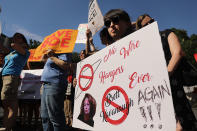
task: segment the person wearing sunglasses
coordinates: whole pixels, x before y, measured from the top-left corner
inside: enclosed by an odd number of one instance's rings
[[[133,32],[133,28],[132,27],[130,18],[127,12],[121,9],[112,9],[106,13],[104,17],[104,24],[107,29],[109,34],[113,41],[114,42],[124,37]]]
[[[175,33],[168,29],[164,31],[160,31],[160,34],[165,57],[167,66],[167,69],[169,73],[169,76],[172,94],[174,108],[177,121],[176,127],[176,131],[189,130],[193,131],[197,129],[195,126],[196,120],[195,116],[192,110],[183,88],[182,72],[181,61],[182,58],[184,54],[181,47],[179,40]],[[149,16],[148,14],[144,14],[144,15],[139,16],[136,22],[136,29],[140,29],[154,22],[154,19]]]

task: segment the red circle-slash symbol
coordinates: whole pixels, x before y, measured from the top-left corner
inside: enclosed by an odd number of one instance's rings
[[[127,94],[126,93],[121,87],[117,86],[113,86],[109,88],[108,88],[104,94],[102,101],[102,110],[104,114],[105,119],[110,123],[114,125],[117,125],[123,122],[127,117],[129,112],[128,108],[123,109],[123,108],[114,102],[108,99],[107,97],[106,97],[109,92],[113,90],[117,90],[121,92],[123,95],[125,99],[127,107],[128,105],[129,107],[129,99]],[[121,118],[117,120],[113,120],[107,116],[106,111],[104,107],[104,103],[107,102],[109,102],[110,101],[110,104],[119,110],[124,114]]]
[[[79,86],[82,91],[85,91],[89,89],[92,84],[93,80],[93,76],[94,74],[92,66],[89,64],[87,64],[83,66],[80,72],[78,82],[79,82]],[[81,79],[89,79],[90,81],[90,82],[86,87],[82,87],[81,83]],[[88,76],[82,75],[82,72],[84,72],[84,70],[86,67],[90,69],[91,73],[91,76]]]

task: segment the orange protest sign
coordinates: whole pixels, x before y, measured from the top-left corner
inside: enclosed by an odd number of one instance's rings
[[[51,49],[55,50],[55,53],[71,53],[73,51],[77,35],[78,31],[77,30],[67,29],[63,29],[59,30],[46,37],[45,38],[43,42],[42,41],[41,45],[36,48],[34,56],[36,58],[41,58],[44,53],[49,49]]]
[[[30,54],[28,61],[29,62],[34,62],[41,61],[42,56],[35,57],[35,55],[34,57],[35,51],[37,49],[31,49],[29,50]]]

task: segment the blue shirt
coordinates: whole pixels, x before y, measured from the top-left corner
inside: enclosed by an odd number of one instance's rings
[[[21,72],[23,69],[30,55],[30,53],[27,49],[26,52],[26,53],[27,54],[23,55],[18,52],[14,50],[15,51],[10,52],[4,59],[4,64],[2,73],[3,77],[5,75],[13,75],[20,76]]]
[[[49,58],[48,59],[44,67],[44,69],[41,77],[41,81],[44,82],[55,83],[53,84],[67,85],[67,80],[68,70],[64,70],[57,65]],[[60,59],[66,62],[71,62],[72,58],[71,56],[73,55],[69,54],[56,54],[55,56],[59,59]]]

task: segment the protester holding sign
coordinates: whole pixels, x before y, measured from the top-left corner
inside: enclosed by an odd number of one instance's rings
[[[73,127],[89,130],[94,130],[98,131],[103,130],[116,131],[125,130],[155,131],[164,130],[168,131],[175,130],[175,120],[172,100],[169,81],[164,56],[162,52],[162,46],[158,29],[157,23],[153,23],[147,30],[143,29],[124,37],[123,34],[126,31],[121,31],[123,38],[115,41],[114,43],[99,51],[93,55],[85,59],[77,64],[77,74],[78,82],[75,88],[75,100],[73,120]],[[95,99],[97,104],[96,112],[93,118],[94,122],[94,127],[90,126],[78,119],[80,112],[80,106],[84,98],[87,93],[92,95]],[[116,28],[122,28],[126,25],[116,24]]]
[[[109,35],[111,36],[114,42],[124,37],[133,32],[133,29],[131,23],[130,18],[128,14],[128,13],[121,9],[113,9],[109,11],[105,14],[104,19],[104,23],[106,27],[108,30]]]
[[[3,104],[4,110],[4,125],[6,129],[6,131],[8,131],[12,130],[13,126],[14,126],[18,109],[17,94],[18,88],[21,83],[20,74],[26,63],[30,54],[30,53],[28,50],[28,46],[27,41],[23,34],[17,33],[15,33],[13,37],[13,40],[11,44],[11,52],[5,57],[4,62],[5,60],[4,65],[2,71],[2,75],[3,85],[1,93],[1,99]]]
[[[66,91],[67,83],[68,85],[67,79],[68,71],[70,70],[69,67],[72,57],[71,59],[71,54],[67,53],[68,54],[55,54],[53,50],[48,50],[46,54],[45,54],[43,58],[46,62],[41,78],[41,80],[43,83],[43,90],[41,98],[41,115],[43,127],[44,131],[53,130],[61,131],[65,130],[66,126],[64,111],[64,98]]]
[[[188,99],[187,101],[186,95],[183,88],[182,74],[181,65],[178,63],[180,62],[183,55],[183,51],[182,51],[180,43],[177,36],[171,31],[167,30],[165,31],[160,32],[162,44],[166,61],[167,65],[167,69],[169,73],[171,88],[173,101],[176,117],[178,121],[177,124],[177,130],[196,130],[195,124],[196,120],[196,119],[193,113],[190,105]],[[139,29],[148,25],[154,22],[154,19],[149,16],[148,14],[145,14],[138,17],[136,24],[137,29]]]

